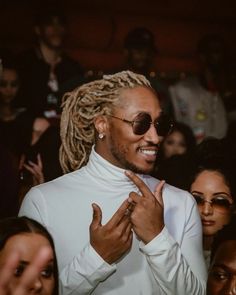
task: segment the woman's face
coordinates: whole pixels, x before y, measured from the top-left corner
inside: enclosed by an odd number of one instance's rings
[[[168,158],[174,155],[181,155],[185,153],[187,149],[185,140],[183,134],[178,131],[174,131],[166,137],[163,143],[163,150],[165,158]]]
[[[204,170],[198,175],[194,181],[191,186],[191,192],[198,204],[198,208],[200,213],[203,229],[203,234],[206,236],[211,236],[216,234],[224,225],[229,223],[231,216],[231,209],[229,205],[233,204],[233,198],[232,200],[230,189],[221,173],[216,171],[212,171]]]
[[[16,268],[14,277],[11,282],[10,290],[14,290],[18,283],[24,271],[27,267],[33,260],[38,252],[42,247],[47,247],[51,248],[51,254],[47,264],[42,270],[40,274],[36,280],[32,282],[32,284],[29,290],[29,294],[51,295],[53,293],[55,285],[54,268],[54,258],[53,251],[48,240],[43,236],[39,234],[31,233],[22,233],[11,237],[6,243],[4,247],[0,253],[0,266],[4,264],[8,259],[12,253],[17,252],[19,255],[20,261],[18,267]]]
[[[16,71],[12,69],[3,69],[3,70],[0,82],[0,95],[1,103],[7,104],[9,103],[15,98],[18,91],[19,87],[18,75]]]

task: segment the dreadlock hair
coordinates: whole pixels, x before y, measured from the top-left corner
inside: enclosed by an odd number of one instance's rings
[[[127,89],[139,86],[151,87],[149,81],[142,75],[134,73],[130,71],[123,71],[112,75],[104,75],[103,79],[94,81],[83,85],[64,95],[62,105],[61,126],[60,133],[62,143],[60,149],[60,162],[64,173],[78,169],[87,163],[91,149],[95,141],[95,130],[93,122],[94,118],[99,115],[111,115],[112,109],[118,102],[121,89]]]

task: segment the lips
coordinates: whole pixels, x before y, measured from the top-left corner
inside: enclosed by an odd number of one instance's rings
[[[202,225],[205,226],[213,226],[215,223],[215,221],[209,220],[202,220]]]

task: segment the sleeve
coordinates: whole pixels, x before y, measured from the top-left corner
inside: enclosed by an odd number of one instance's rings
[[[146,245],[140,243],[140,249],[145,255],[151,270],[163,294],[187,295],[192,294],[204,295],[206,291],[206,282],[207,276],[206,267],[202,251],[202,235],[200,219],[195,204],[192,208],[191,213],[186,223],[183,239],[181,245],[178,244],[169,233],[169,232],[166,226],[159,235]]]
[[[114,264],[110,265],[103,260],[89,243],[82,251],[75,256],[71,262],[66,265],[63,269],[59,270],[59,282],[60,294],[66,295],[79,294],[83,295],[87,294],[91,294],[100,282],[104,280],[116,270],[116,265]],[[43,195],[41,191],[36,186],[28,192],[23,201],[19,212],[19,216],[26,216],[35,220],[36,220],[42,224],[49,230],[48,213],[46,203]]]
[[[109,276],[116,271],[116,265],[114,264],[110,265],[103,260],[93,248],[89,243],[78,255],[74,257],[72,262],[65,267],[60,273],[60,294],[66,295],[64,294],[76,295],[80,294],[82,295],[91,294],[100,282],[105,280]]]

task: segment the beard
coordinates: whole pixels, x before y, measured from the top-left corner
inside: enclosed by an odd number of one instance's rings
[[[128,151],[126,146],[122,145],[116,144],[112,136],[111,135],[110,142],[110,151],[112,155],[120,165],[121,168],[132,171],[133,172],[139,174],[150,174],[154,169],[154,165],[153,163],[153,167],[149,169],[144,169],[136,165],[128,160],[126,156]]]

